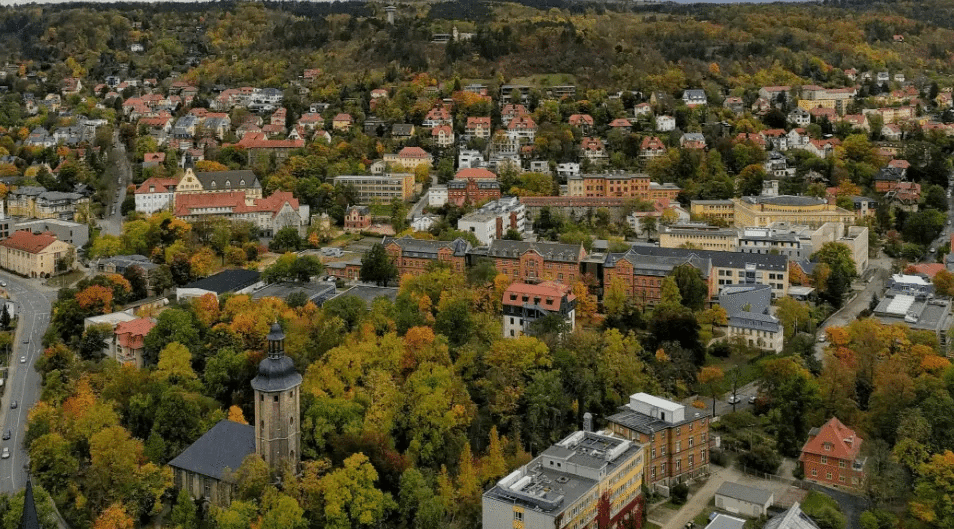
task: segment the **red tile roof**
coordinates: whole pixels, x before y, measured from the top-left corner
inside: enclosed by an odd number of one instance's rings
[[[175,216],[188,216],[193,214],[193,210],[209,208],[226,208],[232,214],[263,212],[270,212],[273,216],[278,213],[286,202],[294,209],[299,209],[299,201],[293,197],[292,192],[276,192],[267,197],[255,200],[251,206],[245,204],[245,192],[239,191],[189,194],[177,197],[175,203]]]
[[[455,179],[497,180],[497,175],[487,169],[481,168],[465,168],[460,170],[455,174]]]
[[[933,279],[936,274],[941,271],[946,269],[945,265],[941,263],[921,263],[917,264],[911,265],[905,271],[905,273],[909,273],[924,274]],[[911,269],[911,272],[907,271]]]
[[[819,429],[814,437],[810,437],[802,449],[802,454],[812,454],[850,461],[855,460],[858,456],[863,439],[857,436],[855,432],[833,417]]]
[[[594,122],[593,118],[588,114],[574,114],[569,117],[568,123],[572,126],[587,125],[593,126]]]
[[[611,127],[629,128],[633,125],[627,120],[622,118],[617,118],[612,121],[609,125]]]
[[[58,239],[52,232],[45,232],[41,234],[35,234],[29,230],[21,230],[15,232],[5,240],[0,241],[0,246],[33,254],[37,254],[49,246]]]
[[[140,349],[144,347],[144,337],[157,325],[151,319],[145,318],[139,318],[132,320],[119,323],[115,330],[115,334],[118,338],[119,344],[130,349]]]
[[[430,155],[420,147],[405,147],[399,151],[398,156],[400,158],[425,159],[430,157]]]
[[[178,184],[178,179],[174,178],[167,178],[151,177],[146,180],[135,190],[134,194],[163,193],[168,193],[169,191],[168,186],[174,186]],[[154,187],[154,190],[150,190],[150,187]]]
[[[472,128],[480,126],[487,127],[491,125],[491,117],[472,117],[467,118],[466,128]]]
[[[249,132],[243,136],[241,140],[234,145],[248,149],[257,148],[285,148],[289,149],[300,148],[304,146],[304,140],[274,140],[266,139],[265,134],[258,132]]]

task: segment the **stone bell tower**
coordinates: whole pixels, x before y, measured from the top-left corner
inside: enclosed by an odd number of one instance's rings
[[[255,435],[256,451],[272,469],[278,468],[280,462],[287,461],[296,471],[300,460],[300,387],[303,377],[296,371],[292,359],[284,354],[284,342],[285,336],[280,325],[274,322],[267,337],[267,357],[260,363],[257,376],[251,382],[255,395]]]

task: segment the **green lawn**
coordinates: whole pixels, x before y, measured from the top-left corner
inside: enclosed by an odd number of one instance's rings
[[[643,525],[644,529],[661,529],[661,526],[658,525],[648,521]]]

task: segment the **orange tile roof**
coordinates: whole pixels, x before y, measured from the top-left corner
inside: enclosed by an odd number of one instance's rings
[[[538,297],[540,298],[540,305],[549,310],[556,310],[560,308],[560,302],[565,294],[568,302],[575,300],[575,295],[572,294],[572,290],[570,286],[550,281],[546,281],[539,284],[513,283],[506,290],[503,297],[503,304],[510,305],[522,306],[523,302],[521,298],[524,295]],[[517,300],[511,300],[509,295],[517,295]]]
[[[11,236],[4,240],[0,241],[0,246],[33,254],[37,254],[49,246],[58,239],[52,232],[44,232],[40,234],[35,234],[29,230],[21,230],[14,232]]]
[[[811,454],[852,461],[858,457],[863,439],[857,436],[855,432],[834,417],[818,429],[816,435],[806,442],[802,449],[802,454]],[[829,450],[824,449],[826,444],[830,445]]]
[[[299,209],[299,201],[289,192],[276,192],[264,198],[255,200],[252,205],[247,205],[245,201],[245,193],[241,191],[188,194],[177,197],[175,203],[175,216],[187,216],[192,215],[194,209],[215,208],[228,208],[232,214],[237,214],[261,212],[268,212],[275,216],[286,202],[294,209]]]
[[[135,190],[134,194],[161,193],[169,193],[168,186],[174,186],[178,184],[178,179],[174,178],[168,178],[150,177],[145,181]],[[150,186],[154,186],[154,190],[150,190]]]
[[[285,148],[289,149],[300,148],[304,146],[304,140],[274,140],[266,139],[265,134],[261,132],[249,132],[243,136],[241,140],[234,145],[248,149],[257,148]]]

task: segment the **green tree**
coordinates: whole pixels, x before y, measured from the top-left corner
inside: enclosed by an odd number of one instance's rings
[[[297,228],[291,226],[287,226],[280,229],[269,243],[269,251],[278,252],[298,251],[304,247],[305,242],[300,235]]]
[[[375,483],[378,479],[378,473],[363,453],[356,453],[344,460],[343,467],[332,472],[321,478],[321,487],[324,492],[324,504],[325,526],[329,529],[353,529],[376,526],[382,521],[389,510],[396,506],[390,496],[375,487]]]
[[[197,377],[192,367],[191,361],[192,355],[188,348],[177,342],[171,342],[160,351],[156,373],[159,378],[164,380],[169,379],[172,381],[183,381],[192,380]]]
[[[675,281],[678,287],[683,305],[694,311],[702,310],[708,298],[708,285],[702,277],[700,270],[688,263],[673,268],[671,275]]]
[[[928,208],[932,208],[939,211],[944,212],[948,211],[949,206],[946,192],[944,188],[938,185],[931,184],[926,186],[922,193],[922,201],[924,206]]]
[[[197,349],[200,342],[200,336],[198,324],[192,312],[181,309],[170,308],[161,312],[157,319],[157,325],[146,336],[144,340],[144,350],[143,357],[146,365],[155,364],[159,358],[159,352],[169,344],[176,341],[190,350]]]
[[[382,244],[376,243],[362,259],[360,273],[360,280],[366,282],[372,282],[380,286],[385,286],[391,281],[397,278],[397,268]]]
[[[903,236],[906,241],[924,246],[929,245],[940,233],[943,229],[946,219],[944,213],[934,209],[928,209],[910,213],[905,220],[902,231]]]
[[[107,347],[107,342],[113,335],[113,327],[109,324],[95,324],[86,328],[80,340],[78,350],[80,357],[86,360],[98,360],[102,358]]]
[[[187,490],[184,488],[180,490],[169,516],[169,521],[178,529],[196,529],[198,525],[197,512],[195,503]]]

